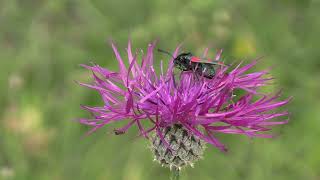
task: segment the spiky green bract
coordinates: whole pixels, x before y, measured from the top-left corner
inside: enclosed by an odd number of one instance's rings
[[[188,132],[189,131],[179,124],[175,124],[164,128],[161,130],[164,135],[165,142],[159,137],[156,135],[152,138],[151,149],[153,152],[155,160],[159,162],[163,166],[170,167],[170,169],[179,170],[183,167],[188,165],[193,166],[193,164],[201,158],[204,152],[205,146],[205,142],[196,136]],[[169,144],[167,146],[166,142]]]

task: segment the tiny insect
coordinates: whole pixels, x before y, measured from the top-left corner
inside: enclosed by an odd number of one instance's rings
[[[195,56],[190,52],[186,53],[182,53],[175,57],[170,53],[166,51],[159,49],[158,50],[158,51],[169,55],[173,57],[174,59],[174,66],[182,71],[192,71],[196,73],[198,75],[211,79],[215,76],[216,69],[215,65],[222,66],[226,66],[224,63],[218,60],[220,58],[217,58],[214,60],[203,58],[202,58]],[[219,54],[218,57],[220,56]]]
[[[116,129],[114,129],[114,134],[117,135],[121,135],[125,133],[125,131]]]

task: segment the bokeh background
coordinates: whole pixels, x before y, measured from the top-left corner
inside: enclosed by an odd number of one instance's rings
[[[61,180],[79,179],[128,180],[168,180],[169,170],[161,167],[154,162],[146,140],[133,138],[137,131],[133,129],[123,136],[111,136],[112,127],[105,127],[88,137],[82,138],[89,128],[74,122],[76,118],[90,116],[79,108],[79,104],[96,105],[102,104],[97,93],[77,85],[74,81],[90,82],[89,72],[77,65],[94,62],[111,69],[117,70],[115,58],[106,40],[113,39],[123,53],[130,34],[135,49],[146,49],[148,43],[155,39],[159,40],[158,47],[173,51],[177,44],[184,42],[184,49],[199,54],[206,47],[211,47],[211,56],[219,47],[224,49],[224,58],[227,63],[244,61],[248,62],[254,58],[264,56],[264,60],[255,69],[260,70],[272,66],[272,73],[276,79],[275,83],[268,91],[283,89],[283,98],[294,96],[293,100],[286,108],[292,113],[289,124],[276,128],[274,132],[280,134],[278,138],[270,140],[256,139],[233,135],[221,135],[221,139],[229,148],[229,153],[224,154],[212,147],[207,149],[204,160],[198,162],[194,168],[189,168],[182,172],[182,180],[200,179],[205,180],[219,179],[264,180],[278,180],[282,179],[299,180],[320,180],[320,82],[320,2],[316,0],[277,0],[261,1],[239,0],[232,1],[216,0],[180,0],[176,1],[166,0],[126,0],[56,0],[52,1],[32,0],[0,0],[0,7],[0,179]],[[165,56],[156,54],[157,62]]]

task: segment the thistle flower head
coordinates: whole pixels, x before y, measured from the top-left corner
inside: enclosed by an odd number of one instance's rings
[[[264,132],[271,130],[271,126],[287,123],[287,120],[273,121],[274,118],[288,115],[287,111],[277,112],[277,108],[287,104],[289,100],[278,100],[280,93],[271,95],[258,92],[260,87],[267,86],[271,78],[266,76],[269,71],[248,72],[258,61],[254,61],[246,65],[239,65],[233,68],[229,67],[217,67],[215,75],[212,79],[197,76],[190,71],[174,73],[173,57],[167,61],[161,63],[160,67],[155,70],[154,61],[155,43],[149,44],[146,54],[132,53],[130,40],[127,49],[127,56],[128,66],[126,66],[122,57],[114,44],[111,45],[119,65],[119,71],[115,72],[97,65],[82,65],[93,72],[94,85],[79,83],[99,92],[103,101],[103,105],[98,107],[81,106],[94,116],[90,119],[80,119],[81,123],[91,126],[90,133],[106,125],[119,121],[126,121],[127,125],[115,130],[116,135],[124,133],[132,126],[137,126],[139,130],[139,135],[148,138],[153,132],[156,138],[153,142],[154,146],[161,144],[165,145],[171,151],[175,150],[171,144],[172,138],[166,138],[169,128],[183,129],[191,139],[195,139],[211,144],[225,152],[226,148],[214,135],[219,133],[234,134],[242,134],[251,137],[269,138],[273,136]],[[179,54],[179,47],[173,53],[174,58]],[[168,68],[164,69],[163,63],[168,64]],[[242,93],[238,96],[233,95],[238,91]],[[220,59],[220,53],[217,53],[216,59]],[[179,164],[172,164],[180,169]],[[184,164],[191,164],[186,160]],[[199,153],[198,159],[203,154]]]

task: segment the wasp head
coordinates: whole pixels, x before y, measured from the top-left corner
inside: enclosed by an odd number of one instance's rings
[[[174,60],[174,63],[175,67],[176,67],[181,70],[183,71],[187,71],[190,70],[191,66],[191,60],[192,54],[190,53],[183,53],[179,54]]]

